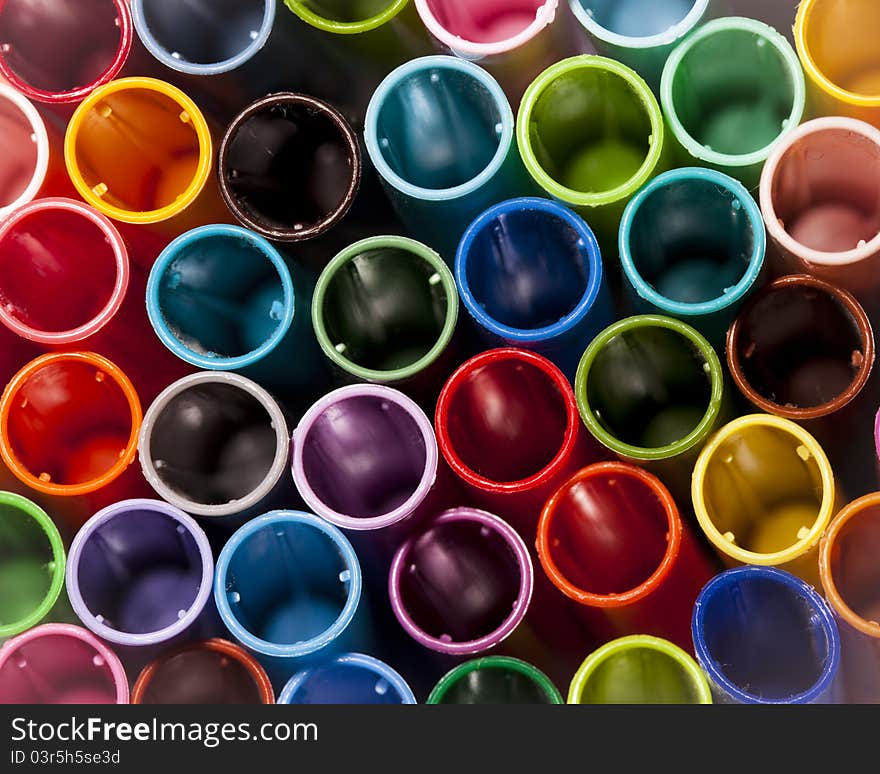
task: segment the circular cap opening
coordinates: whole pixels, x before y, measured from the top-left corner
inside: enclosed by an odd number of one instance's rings
[[[361,595],[361,572],[353,547],[339,530],[313,515],[290,511],[275,511],[249,522],[230,538],[219,556],[214,594],[221,617],[234,636],[248,648],[267,656],[290,658],[311,654],[333,642],[347,627],[355,614]],[[261,573],[252,572],[255,564],[263,568]]]
[[[397,522],[410,516],[427,495],[436,475],[438,456],[432,426],[420,409],[403,395],[387,388],[354,386],[333,392],[308,411],[295,432],[294,477],[303,497],[321,516],[342,527],[353,529],[377,529]]]
[[[501,334],[533,338],[558,334],[589,312],[599,292],[602,280],[602,268],[598,245],[592,232],[583,220],[569,210],[553,202],[539,199],[514,199],[491,208],[473,223],[463,238],[456,261],[456,273],[463,300],[472,316],[480,323]]]
[[[280,92],[249,105],[232,123],[225,134],[219,153],[219,177],[222,196],[234,216],[244,225],[269,238],[281,241],[299,241],[318,236],[331,228],[343,218],[350,208],[360,185],[361,159],[358,141],[354,131],[341,114],[324,102],[302,95]]]
[[[560,371],[541,356],[517,350],[494,350],[470,360],[456,372],[446,384],[438,401],[436,427],[441,450],[456,472],[477,485],[492,488],[527,488],[563,465],[576,440],[577,418],[570,386]]]
[[[35,490],[48,494],[67,496],[84,494],[99,490],[122,474],[134,458],[141,421],[141,407],[133,385],[113,363],[93,353],[54,353],[37,358],[20,371],[7,386],[0,403],[0,453],[13,474]]]
[[[377,237],[360,242],[345,250],[330,263],[319,278],[313,301],[313,321],[316,335],[324,352],[335,364],[358,378],[386,382],[395,382],[414,376],[436,360],[447,347],[454,332],[458,314],[458,297],[453,276],[440,257],[423,245],[403,238]]]
[[[625,319],[609,327],[590,344],[579,365],[575,387],[582,418],[592,434],[609,449],[636,459],[663,459],[677,455],[698,444],[712,428],[719,415],[723,384],[720,362],[709,344],[692,328],[671,318],[643,316]]]
[[[56,526],[43,510],[25,498],[9,492],[0,492],[0,637],[9,637],[35,626],[50,612],[61,592],[64,583],[65,553],[61,537]]]
[[[287,425],[280,407],[263,389],[249,380],[229,374],[202,374],[187,377],[171,386],[157,398],[146,413],[139,457],[147,480],[163,498],[196,515],[216,517],[240,513],[257,504],[269,494],[284,473],[288,461],[289,441]]]
[[[160,222],[179,214],[195,201],[207,182],[212,167],[212,142],[207,123],[196,105],[184,93],[165,82],[147,78],[125,78],[110,83],[94,91],[79,107],[70,121],[65,140],[65,157],[71,180],[85,201],[109,217],[128,223],[143,224]]]
[[[501,88],[488,73],[472,63],[447,56],[418,58],[400,67],[385,79],[371,99],[366,118],[365,135],[371,158],[382,177],[394,187],[408,196],[437,201],[462,197],[477,189],[491,178],[503,164],[512,139],[513,114]]]
[[[834,481],[828,459],[815,439],[799,426],[789,420],[767,415],[751,415],[731,422],[713,436],[700,455],[693,475],[693,501],[699,523],[710,540],[720,551],[744,563],[767,565],[779,565],[803,555],[817,544],[831,517],[834,500]]]
[[[694,640],[698,659],[713,681],[738,701],[749,703],[807,703],[819,697],[829,686],[837,670],[840,647],[836,625],[826,604],[810,585],[784,572],[768,568],[746,567],[728,571],[716,577],[702,591],[696,603],[693,625]]]
[[[266,0],[140,0],[133,0],[132,11],[135,29],[147,49],[165,65],[180,71],[195,74],[208,75],[230,71],[242,65],[257,53],[265,44],[271,32],[275,17],[275,2]]]
[[[47,624],[35,628],[7,642],[0,653],[0,692],[5,702],[12,704],[77,704],[84,705],[107,704],[127,704],[129,699],[128,684],[124,669],[117,656],[105,645],[86,630],[76,626],[61,624]]]
[[[541,561],[551,580],[568,596],[584,604],[602,607],[627,605],[647,596],[661,583],[679,552],[682,530],[677,508],[670,494],[654,476],[632,465],[610,462],[589,466],[578,473],[554,494],[545,506],[538,529],[538,551]]]
[[[123,645],[150,645],[166,642],[192,625],[201,613],[210,594],[213,577],[213,563],[207,538],[195,522],[173,506],[150,500],[130,500],[113,505],[95,515],[77,535],[71,547],[67,576],[67,587],[74,610],[89,628],[104,639]]]
[[[633,198],[625,211],[620,230],[620,256],[627,278],[639,295],[661,309],[677,315],[709,314],[734,304],[744,296],[756,281],[763,265],[766,240],[763,222],[757,206],[748,191],[739,183],[726,175],[708,170],[686,169],[666,173],[654,179]]]
[[[515,532],[497,517],[476,510],[458,509],[440,515],[399,550],[392,564],[389,587],[393,609],[401,624],[417,641],[431,649],[446,653],[475,653],[493,646],[507,637],[524,617],[531,597],[532,571],[527,549]]]
[[[525,92],[517,120],[518,143],[526,166],[539,185],[555,197],[578,206],[598,206],[626,199],[648,179],[659,160],[663,142],[663,124],[659,106],[647,85],[634,71],[613,60],[591,55],[562,60],[542,73]]]
[[[112,319],[122,304],[128,286],[129,267],[127,250],[121,236],[109,220],[88,207],[68,199],[43,199],[19,208],[0,225],[0,320],[18,335],[44,344],[65,344],[85,339],[99,330]]]
[[[805,98],[803,74],[797,57],[786,39],[770,27],[753,19],[725,18],[707,23],[690,35],[673,52],[665,64],[661,86],[661,100],[665,115],[673,132],[689,154],[708,163],[731,166],[746,166],[762,162],[780,135],[796,127],[803,114]]]
[[[793,276],[773,283],[762,290],[743,310],[730,330],[728,346],[728,363],[735,380],[749,399],[762,410],[796,419],[806,419],[830,414],[853,400],[868,380],[874,361],[874,340],[869,320],[858,302],[846,292],[813,278]]]
[[[850,0],[846,4],[831,0],[806,0],[800,4],[795,24],[795,41],[806,71],[823,89],[839,99],[854,105],[875,106],[880,104],[880,73],[874,43],[880,33],[880,8],[871,0]]]
[[[494,656],[467,662],[453,669],[441,679],[428,698],[427,704],[562,704],[562,698],[557,689],[546,675],[533,666],[517,659],[506,657]]]
[[[82,99],[92,90],[116,77],[128,58],[133,38],[131,15],[125,0],[78,0],[72,3],[49,3],[32,0],[3,0],[0,4],[0,73],[30,99],[48,102],[74,102]]]

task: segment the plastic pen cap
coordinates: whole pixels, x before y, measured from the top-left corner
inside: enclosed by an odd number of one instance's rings
[[[140,401],[130,380],[117,366],[105,358],[90,352],[60,352],[43,355],[24,366],[7,385],[0,402],[0,454],[12,473],[30,487],[45,494],[68,496],[82,495],[100,490],[122,475],[135,457],[142,415]]]
[[[840,659],[840,638],[831,610],[812,586],[784,571],[767,567],[747,566],[726,571],[712,579],[701,592],[694,609],[693,636],[698,661],[707,674],[718,701],[753,704],[829,702]]]
[[[342,528],[356,530],[378,530],[409,519],[425,500],[436,480],[439,455],[432,425],[421,409],[401,392],[379,385],[353,385],[330,392],[308,410],[293,433],[293,479],[305,502],[321,517]]]
[[[207,537],[193,519],[175,507],[158,500],[134,499],[116,503],[95,514],[79,531],[70,548],[67,570],[67,589],[73,609],[88,628],[103,639],[121,646],[138,647],[162,645],[195,628],[206,607],[210,608],[213,579],[213,558]]]
[[[74,2],[48,3],[38,0],[3,0],[0,4],[0,75],[30,99],[53,104],[79,102],[95,89],[117,77],[128,59],[133,39],[131,12],[127,0],[78,0]]]
[[[0,647],[0,704],[127,704],[129,700],[129,684],[124,668],[116,655],[107,645],[86,629],[68,624],[44,624],[17,636]]]
[[[373,657],[357,653],[347,653],[328,660],[323,660],[296,673],[287,683],[279,696],[278,703],[303,705],[308,704],[385,705],[416,704],[415,696],[405,680],[392,667]]]
[[[420,644],[435,651],[452,655],[476,654],[489,649],[507,638],[525,617],[531,600],[533,581],[532,563],[526,545],[516,532],[499,517],[476,509],[460,507],[439,514],[406,540],[394,556],[389,574],[388,589],[393,611],[404,630]]]
[[[185,377],[172,384],[158,396],[146,412],[140,435],[139,456],[144,478],[163,499],[189,513],[201,517],[218,518],[252,512],[265,502],[287,476],[289,452],[289,435],[284,413],[272,396],[256,383],[237,374],[202,372]]]
[[[196,201],[208,181],[213,165],[213,145],[208,125],[196,104],[179,89],[161,80],[137,77],[113,81],[93,91],[79,106],[69,122],[64,144],[65,160],[72,183],[86,202],[112,219],[138,225],[159,223],[180,214]]]
[[[545,674],[532,665],[518,659],[501,656],[491,656],[466,662],[454,668],[438,682],[427,700],[427,704],[562,704],[563,700],[557,688]]]
[[[723,556],[745,564],[782,566],[813,582],[818,578],[817,546],[835,510],[835,483],[831,466],[822,448],[812,435],[790,420],[766,414],[753,414],[734,420],[715,433],[704,448],[695,466],[692,481],[692,499],[698,522],[709,540]]]
[[[18,208],[0,223],[0,321],[16,334],[34,342],[49,345],[65,345],[88,338],[99,331],[113,319],[123,303],[129,283],[129,258],[125,241],[110,220],[82,202],[60,198],[43,198]]]
[[[5,218],[18,207],[34,199],[46,180],[50,157],[49,139],[44,121],[34,106],[18,92],[0,82],[0,145],[6,166],[0,185],[0,218]]]
[[[275,0],[171,0],[132,0],[131,11],[135,30],[147,50],[165,66],[191,75],[210,76],[231,71],[243,65],[262,49],[270,35],[275,21],[276,5]]]
[[[800,123],[804,112],[805,96],[804,76],[794,50],[784,37],[766,24],[753,19],[730,17],[710,21],[685,38],[671,53],[665,65],[661,83],[661,104],[672,135],[683,158],[724,171],[750,186],[756,184],[763,164],[777,141]]]
[[[0,640],[23,632],[40,623],[50,612],[63,591],[66,558],[63,542],[56,525],[43,509],[21,495],[0,491]]]
[[[582,664],[575,675],[569,689],[567,704],[712,704],[712,695],[706,675],[690,655],[680,648],[660,638],[643,635],[633,635],[611,641],[592,653]]]

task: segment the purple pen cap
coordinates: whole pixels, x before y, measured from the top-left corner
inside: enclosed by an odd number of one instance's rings
[[[300,494],[314,513],[339,527],[354,530],[376,530],[396,524],[411,516],[425,500],[435,482],[439,455],[432,423],[415,402],[397,390],[379,385],[353,385],[335,390],[322,398],[306,412],[293,435],[293,477]]]
[[[213,559],[207,537],[194,520],[178,508],[158,500],[134,499],[113,504],[95,514],[76,535],[69,552],[66,578],[68,594],[74,611],[86,627],[102,638],[117,645],[135,647],[163,645],[194,629],[210,600],[213,582]]]
[[[129,700],[128,682],[124,668],[113,651],[90,632],[80,627],[67,624],[43,624],[9,640],[0,649],[0,704],[127,704]]]
[[[401,545],[394,557],[389,576],[388,589],[392,608],[399,622],[411,637],[427,648],[449,655],[479,654],[500,643],[517,628],[528,610],[533,588],[533,571],[528,549],[515,530],[499,517],[474,508],[459,507],[443,512]]]
[[[145,413],[139,441],[139,458],[144,477],[162,499],[190,514],[208,519],[262,514],[292,488],[287,469],[289,454],[289,432],[283,410],[267,391],[251,380],[234,373],[207,371],[187,376],[171,384],[153,402]]]

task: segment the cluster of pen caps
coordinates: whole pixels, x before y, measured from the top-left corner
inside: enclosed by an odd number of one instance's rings
[[[566,684],[569,703],[880,701],[880,497],[876,475],[873,317],[880,308],[880,96],[874,97],[880,9],[873,1],[803,0],[794,22],[795,47],[762,21],[716,15],[709,0],[489,0],[343,3],[179,0],[4,0],[0,8],[0,141],[12,163],[0,183],[0,362],[7,385],[0,400],[0,453],[5,464],[0,518],[0,699],[7,702],[396,703],[560,702]]]

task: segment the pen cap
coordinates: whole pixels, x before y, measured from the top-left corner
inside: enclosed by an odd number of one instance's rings
[[[395,616],[410,636],[429,649],[452,655],[477,654],[492,648],[508,637],[525,617],[532,596],[533,576],[532,565],[526,545],[516,532],[499,517],[473,508],[459,507],[441,513],[431,519],[400,546],[392,562],[388,583],[388,591]]]
[[[840,639],[831,610],[811,585],[783,571],[770,567],[747,566],[729,570],[713,578],[702,591],[694,607],[693,636],[698,661],[707,674],[716,700],[723,703],[826,703],[830,701],[840,658]]]
[[[78,0],[72,3],[47,3],[40,0],[3,0],[0,4],[0,37],[4,44],[0,50],[0,74],[13,86],[30,99],[53,104],[78,102],[98,87],[116,78],[128,59],[133,39],[131,12],[127,0]]]
[[[207,538],[193,519],[175,507],[158,500],[127,500],[108,507],[94,515],[78,532],[70,548],[66,576],[68,594],[74,610],[85,626],[103,639],[128,649],[156,648],[180,639],[193,639],[204,635],[212,609],[213,558]]]
[[[458,242],[469,223],[489,206],[512,195],[529,192],[531,188],[514,146],[514,117],[506,96],[491,75],[474,63],[448,56],[433,56],[412,60],[393,71],[378,87],[367,110],[364,133],[368,153],[399,216],[409,232],[452,262]]]
[[[147,311],[154,331],[165,346],[179,358],[201,369],[239,371],[270,386],[281,388],[312,387],[315,380],[323,377],[323,367],[309,319],[313,280],[304,272],[293,268],[268,240],[245,228],[229,225],[210,225],[186,232],[169,244],[154,262],[147,286]]]
[[[572,387],[559,369],[542,356],[525,350],[507,348],[487,351],[469,360],[452,375],[442,390],[436,409],[435,424],[440,451],[446,461],[474,498],[491,511],[500,514],[531,541],[541,507],[548,497],[578,468],[599,458],[598,449],[582,434]]]
[[[243,65],[262,49],[269,37],[275,21],[276,5],[274,0],[147,0],[132,0],[131,7],[134,28],[145,48],[165,66],[191,75],[210,76],[235,70]]]
[[[880,130],[855,119],[836,116],[806,122],[781,140],[773,149],[765,164],[760,183],[760,202],[768,233],[774,248],[770,254],[777,270],[783,273],[805,273],[820,277],[856,294],[864,302],[872,301],[879,284],[877,265],[880,260],[880,194],[875,183],[880,170]]]
[[[0,84],[0,144],[6,167],[0,186],[0,218],[5,218],[17,208],[35,198],[46,180],[50,158],[50,145],[45,123],[35,107],[22,95],[5,84]]]
[[[697,519],[706,536],[724,558],[746,564],[780,566],[815,584],[818,580],[818,544],[835,510],[836,495],[833,471],[823,449],[811,434],[790,420],[766,414],[753,414],[733,420],[715,433],[704,448],[695,466],[692,481],[692,500]]]
[[[516,346],[535,351],[551,360],[569,376],[573,375],[585,343],[613,320],[613,311],[604,273],[600,249],[592,230],[580,216],[558,202],[539,198],[516,198],[500,203],[488,209],[469,226],[459,245],[455,265],[456,281],[464,306],[475,323],[481,339],[489,346]]]
[[[426,35],[410,0],[306,0],[284,0],[286,6],[294,14],[323,42],[332,55],[352,58],[359,69],[384,74],[392,67],[414,57],[427,53],[429,46]]]
[[[784,37],[766,24],[753,19],[730,17],[710,21],[685,38],[667,58],[661,81],[661,102],[674,148],[684,163],[712,167],[737,178],[750,188],[757,184],[763,164],[778,139],[799,124],[804,113],[805,91],[804,76],[794,50]]]
[[[440,49],[466,60],[477,62],[497,79],[508,95],[513,105],[517,105],[526,87],[540,71],[566,54],[575,53],[581,38],[575,36],[568,10],[563,0],[473,0],[463,3],[452,0],[413,0],[419,16]]]
[[[427,704],[562,704],[563,700],[557,688],[545,674],[532,665],[515,658],[500,656],[490,656],[465,662],[447,673],[437,684],[427,700]]]
[[[329,393],[306,412],[293,434],[293,478],[302,497],[317,515],[342,528],[369,531],[382,529],[412,518],[425,501],[436,481],[439,457],[433,428],[422,410],[410,399],[393,389],[377,385],[353,385]]]
[[[171,84],[151,78],[123,78],[106,84],[93,91],[79,106],[69,122],[64,144],[65,162],[73,185],[87,203],[112,219],[138,225],[157,224],[178,216],[196,203],[208,183],[213,164],[212,138],[207,124],[199,108],[187,95]]]
[[[322,660],[297,672],[286,684],[278,699],[278,704],[396,705],[417,703],[412,691],[403,678],[392,667],[373,657],[358,653],[346,653],[327,660]]]
[[[630,201],[622,217],[618,246],[626,287],[637,311],[668,315],[689,323],[720,350],[728,328],[738,309],[758,284],[763,269],[766,241],[764,224],[758,207],[748,190],[735,179],[714,170],[691,167],[664,172],[649,182]]]
[[[712,694],[705,674],[689,654],[670,642],[656,637],[644,635],[632,635],[608,642],[588,656],[576,673],[570,685],[567,704],[712,704]]]
[[[596,636],[649,633],[666,638],[690,650],[690,616],[697,594],[714,572],[682,518],[671,494],[656,477],[641,468],[622,462],[603,462],[584,467],[548,499],[537,528],[537,548],[542,568],[557,589],[592,612],[586,626],[598,619],[605,623],[605,630],[596,631]]]
[[[319,276],[312,303],[312,321],[314,334],[326,358],[344,379],[378,383],[398,387],[420,398],[430,396],[427,403],[433,403],[440,383],[452,367],[450,360],[454,355],[453,337],[458,319],[458,295],[452,273],[437,253],[424,244],[399,236],[376,236],[355,243],[336,255]]]
[[[642,78],[626,66],[611,59],[595,56],[577,56],[557,62],[539,75],[526,91],[517,115],[517,142],[521,156],[530,175],[546,194],[561,201],[581,214],[596,234],[607,256],[613,254],[620,220],[625,204],[638,189],[663,167],[664,128],[661,111],[656,99]]]
[[[209,705],[275,704],[274,693],[268,676],[257,660],[241,647],[225,640],[213,638],[165,651],[142,670],[132,689],[131,704],[174,705],[196,704]]]
[[[875,359],[875,342],[871,324],[863,308],[851,294],[825,281],[806,275],[791,275],[779,279],[761,288],[743,309],[728,331],[727,360],[731,375],[740,391],[760,410],[802,422],[835,415],[857,398],[868,382]]]
[[[129,265],[128,252],[123,238],[107,218],[88,206],[70,199],[43,198],[18,208],[0,223],[0,321],[18,335],[44,345],[66,345],[88,338],[112,321],[122,304],[129,284]]]
[[[880,30],[880,8],[871,0],[852,0],[842,3],[831,0],[803,0],[798,7],[794,27],[794,37],[798,55],[809,83],[809,107],[811,115],[844,115],[862,119],[876,125],[880,122],[880,84],[875,42]]]
[[[0,704],[129,704],[128,679],[119,658],[108,646],[86,629],[68,624],[44,624],[17,636],[0,647]]]
[[[33,502],[17,494],[2,490],[0,494],[0,640],[17,635],[37,625],[49,615],[62,593],[64,585],[65,551],[61,536],[55,524],[45,511]]]
[[[0,453],[6,466],[21,481],[40,493],[67,497],[92,493],[104,488],[120,477],[134,460],[141,421],[141,406],[133,386],[126,375],[109,360],[90,352],[59,352],[42,355],[24,366],[7,385],[0,401]]]
[[[297,668],[302,657],[346,649],[345,645],[359,636],[360,620],[351,628],[361,597],[362,579],[360,566],[350,543],[336,527],[311,514],[287,510],[271,512],[248,522],[228,540],[217,561],[214,597],[223,622],[234,638],[255,654],[274,677],[283,675],[286,681]]]
[[[356,197],[361,181],[361,153],[356,133],[346,118],[329,104],[309,96],[290,92],[279,92],[255,101],[236,116],[226,130],[218,152],[218,177],[222,196],[230,212],[241,224],[274,241],[297,242],[320,236],[333,228],[344,218]]]
[[[708,11],[710,0],[568,0],[572,12],[589,36],[594,48],[601,54],[621,62],[639,73],[656,93],[663,68],[669,54],[679,41],[703,21]]]
[[[822,588],[838,624],[841,639],[840,700],[850,703],[877,703],[880,699],[880,577],[876,560],[880,537],[880,494],[872,493],[849,503],[832,521],[821,542],[819,564]]]
[[[200,372],[174,382],[151,405],[145,415],[139,442],[139,458],[144,477],[160,497],[187,513],[224,524],[233,517],[240,519],[264,513],[266,508],[292,494],[293,488],[287,468],[289,452],[289,432],[284,413],[272,396],[257,384],[237,374],[217,372]]]
[[[574,390],[581,417],[589,432],[604,446],[623,460],[649,467],[677,497],[686,491],[694,461],[710,434],[720,423],[725,412],[723,372],[718,358],[708,341],[689,325],[667,316],[643,315],[623,319],[608,327],[589,344],[579,364]]]

